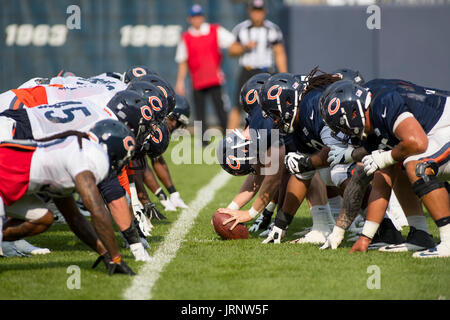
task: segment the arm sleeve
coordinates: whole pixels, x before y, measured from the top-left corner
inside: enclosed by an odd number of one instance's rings
[[[219,47],[223,49],[225,49],[231,46],[236,40],[236,39],[235,35],[223,27],[221,26],[219,26],[217,30],[218,34],[218,39]]]
[[[187,51],[186,46],[184,40],[180,40],[176,50],[175,61],[177,63],[181,63],[187,61],[188,56],[187,55]]]
[[[343,143],[332,136],[332,132],[330,128],[328,126],[324,126],[321,131],[320,133],[321,139],[324,144],[325,145],[329,147],[333,145],[336,145],[342,148],[347,148],[347,146]]]

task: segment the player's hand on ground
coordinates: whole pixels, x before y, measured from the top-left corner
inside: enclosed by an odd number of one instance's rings
[[[395,163],[395,161],[392,157],[390,151],[376,150],[369,155],[365,156],[362,160],[362,161],[364,165],[364,170],[367,176],[369,176],[375,173],[378,169],[383,169]]]
[[[261,230],[266,230],[269,226],[271,221],[272,213],[270,212],[266,209],[264,209],[263,213],[258,216],[260,217],[257,218],[249,229],[249,232],[255,232]]]
[[[369,246],[371,242],[371,239],[363,235],[362,234],[356,242],[355,242],[350,251],[350,253],[359,252],[367,252]]]
[[[308,156],[300,153],[294,152],[289,152],[285,157],[285,165],[288,171],[292,174],[296,174],[303,173],[309,171],[314,170],[314,167],[312,165],[311,158]]]
[[[133,276],[136,275],[134,271],[121,259],[120,258],[120,262],[116,262],[110,261],[109,262],[107,267],[108,273],[110,276],[114,274],[124,274]]]
[[[236,227],[237,224],[246,222],[251,220],[252,219],[250,216],[249,211],[231,209],[227,208],[219,208],[217,212],[222,213],[229,214],[231,217],[223,222],[223,226],[229,223],[230,222],[234,221],[233,225],[229,229],[232,230]]]
[[[339,246],[344,238],[345,230],[337,226],[336,225],[333,229],[332,233],[328,236],[325,242],[320,248],[322,250],[330,248],[334,250]]]
[[[148,203],[144,205],[144,212],[149,219],[166,220],[167,218],[159,211],[154,203]]]
[[[269,233],[267,237],[263,242],[262,240],[262,244],[266,244],[271,242],[279,244],[280,242],[281,244],[281,239],[284,238],[285,234],[286,234],[286,230],[284,230],[274,225]]]

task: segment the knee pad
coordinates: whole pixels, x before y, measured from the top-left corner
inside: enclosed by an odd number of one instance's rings
[[[445,186],[444,182],[440,181],[436,176],[426,176],[426,178],[423,177],[416,181],[412,186],[415,193],[420,199],[431,191],[445,187]]]

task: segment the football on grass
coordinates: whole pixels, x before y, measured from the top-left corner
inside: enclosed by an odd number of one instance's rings
[[[230,222],[223,226],[223,222],[231,217],[230,215],[223,213],[215,212],[213,216],[213,221],[214,231],[221,236],[222,239],[248,239],[249,235],[248,228],[242,223],[237,224],[233,230],[230,230],[230,227],[236,222],[234,221]]]

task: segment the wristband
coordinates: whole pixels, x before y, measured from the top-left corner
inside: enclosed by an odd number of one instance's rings
[[[240,208],[238,204],[233,201],[228,205],[228,207],[226,208],[234,210],[239,210]]]
[[[346,150],[345,153],[344,157],[345,163],[350,163],[354,162],[353,158],[352,157],[352,153],[354,150],[354,148],[349,146]]]
[[[249,214],[252,219],[257,215],[260,213],[252,207],[251,208],[249,211]]]
[[[366,220],[362,231],[361,233],[364,237],[365,236],[370,239],[374,239],[373,238],[378,229],[380,224],[369,220]]]
[[[398,162],[392,157],[392,150],[390,150],[382,153],[383,157],[384,160],[386,165],[389,166],[394,164]]]
[[[118,264],[122,263],[121,262],[121,254],[119,253],[118,255],[113,258],[112,257],[112,262]]]
[[[275,209],[277,204],[271,201],[266,207],[265,209],[268,211],[273,213]]]

